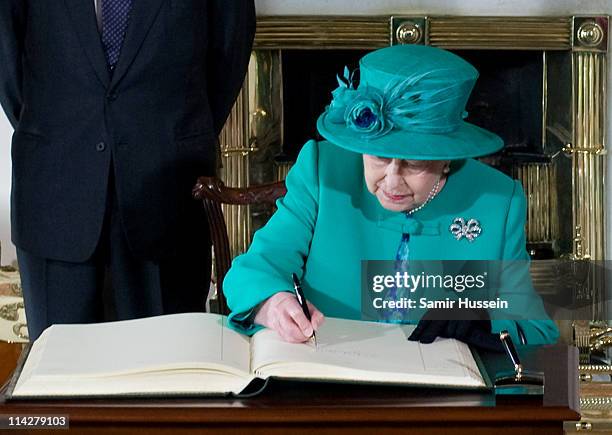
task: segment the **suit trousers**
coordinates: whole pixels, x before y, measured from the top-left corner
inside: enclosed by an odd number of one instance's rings
[[[160,261],[150,261],[137,258],[131,253],[122,225],[112,175],[109,182],[107,207],[104,223],[96,250],[86,262],[76,263],[38,257],[21,249],[17,249],[18,261],[21,273],[29,337],[32,342],[50,325],[58,323],[87,323],[129,319],[184,312],[203,312],[210,285],[211,251],[205,215],[199,203],[194,200],[189,211],[189,223],[180,227],[177,253]]]

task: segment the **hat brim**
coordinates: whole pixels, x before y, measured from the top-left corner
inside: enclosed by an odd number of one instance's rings
[[[354,152],[392,158],[398,158],[416,160],[451,160],[478,157],[494,153],[503,148],[503,140],[495,134],[472,124],[462,121],[458,129],[450,133],[438,134],[409,132],[405,130],[392,130],[383,136],[375,138],[363,138],[357,132],[350,129],[343,123],[331,123],[325,111],[317,120],[317,129],[324,138],[337,145]]]

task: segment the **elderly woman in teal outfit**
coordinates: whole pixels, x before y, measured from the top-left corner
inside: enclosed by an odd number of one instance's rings
[[[224,281],[224,289],[231,311],[230,324],[248,335],[264,327],[274,328],[286,341],[306,341],[326,316],[361,319],[361,260],[463,260],[527,260],[525,233],[526,201],[520,183],[472,158],[497,152],[503,145],[502,140],[494,134],[464,121],[464,108],[478,74],[471,65],[450,52],[428,46],[394,46],[369,53],[361,59],[359,87],[346,71],[333,95],[332,101],[317,122],[318,131],[327,140],[306,142],[286,180],[287,194],[277,202],[278,209],[264,228],[258,231],[248,252],[236,258]],[[530,286],[505,289],[506,298],[529,304],[529,316],[518,320],[497,319],[474,322],[485,329],[479,335],[508,330],[515,339],[531,344],[552,343],[558,338],[558,329],[545,313],[541,302]],[[470,328],[450,320],[421,320],[417,339],[429,343],[437,335],[465,339]],[[298,274],[312,313],[312,321],[307,320],[291,291],[293,271]]]

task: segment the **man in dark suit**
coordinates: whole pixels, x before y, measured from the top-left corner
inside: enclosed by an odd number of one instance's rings
[[[255,24],[253,0],[0,0],[0,102],[15,130],[12,145],[13,176],[12,193],[12,237],[18,251],[30,338],[35,339],[49,324],[124,319],[177,312],[204,310],[210,272],[210,243],[204,219],[190,193],[197,176],[216,171],[217,138],[242,84],[249,59]]]

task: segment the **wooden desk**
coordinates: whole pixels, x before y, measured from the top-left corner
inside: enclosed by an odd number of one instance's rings
[[[16,366],[18,360],[24,345],[15,343],[8,343],[0,341],[0,385],[3,385],[5,382],[11,375]]]
[[[350,385],[312,384],[273,381],[267,390],[257,397],[246,399],[217,399],[113,401],[95,400],[35,402],[0,402],[0,414],[69,414],[71,429],[79,429],[79,433],[148,434],[226,433],[273,434],[362,434],[409,433],[488,434],[527,433],[542,434],[563,432],[562,424],[563,420],[578,420],[577,349],[559,345],[545,348],[520,350],[527,367],[545,372],[547,382],[544,396],[497,397],[487,392],[470,392],[416,388],[371,387]],[[489,374],[496,370],[509,368],[504,355],[483,355]]]

